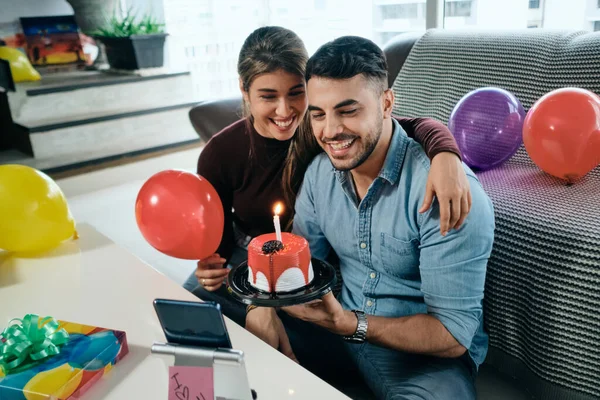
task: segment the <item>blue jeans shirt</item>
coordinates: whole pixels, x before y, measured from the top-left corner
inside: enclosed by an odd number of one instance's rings
[[[383,167],[360,202],[357,197],[351,173],[335,170],[324,152],[309,165],[296,204],[293,231],[308,240],[313,258],[325,259],[332,248],[338,254],[343,282],[340,301],[345,309],[361,309],[368,314],[387,317],[399,317],[425,313],[436,317],[461,345],[467,348],[472,359],[477,367],[485,360],[489,340],[483,329],[483,316],[482,303],[487,262],[491,252],[495,225],[492,203],[472,171],[464,165],[470,183],[472,198],[472,208],[466,220],[459,230],[451,230],[445,237],[441,235],[439,209],[437,202],[424,214],[418,212],[424,197],[430,162],[420,145],[408,137],[398,123],[392,119],[394,125],[392,138]]]

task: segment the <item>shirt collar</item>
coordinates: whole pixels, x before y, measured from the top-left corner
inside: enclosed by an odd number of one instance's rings
[[[406,151],[406,147],[408,143],[407,136],[405,132],[395,118],[391,118],[393,125],[392,135],[386,157],[382,168],[378,176],[386,180],[393,185],[397,182],[401,173],[401,169]]]

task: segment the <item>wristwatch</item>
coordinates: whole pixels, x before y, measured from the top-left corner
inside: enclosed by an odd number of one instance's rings
[[[356,330],[352,336],[343,336],[343,339],[349,342],[354,343],[361,343],[365,342],[367,334],[368,324],[366,315],[363,311],[357,310],[352,310],[356,316],[358,321]]]

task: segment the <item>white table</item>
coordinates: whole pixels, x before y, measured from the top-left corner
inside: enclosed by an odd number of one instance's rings
[[[126,331],[130,353],[86,393],[85,399],[167,399],[168,367],[173,364],[173,358],[149,353],[152,342],[166,340],[151,304],[156,297],[183,300],[198,300],[193,295],[102,235],[89,225],[78,225],[79,239],[64,244],[52,253],[41,258],[15,258],[0,252],[0,326],[4,326],[12,318],[20,318],[29,313],[45,316],[50,315],[57,319]],[[259,400],[306,399],[348,399],[344,395],[231,321],[225,319],[234,348],[244,351],[250,386],[257,391]]]

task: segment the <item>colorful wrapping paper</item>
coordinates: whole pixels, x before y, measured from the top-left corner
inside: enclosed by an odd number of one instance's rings
[[[37,361],[30,358],[17,367],[8,370],[0,368],[0,400],[32,400],[77,399],[105,374],[120,360],[129,352],[125,332],[61,321],[58,321],[58,329],[63,329],[69,334],[65,344],[60,345],[58,354],[52,355]],[[3,344],[7,343],[6,338]]]

